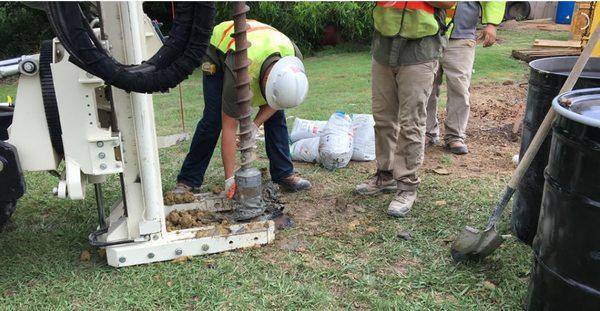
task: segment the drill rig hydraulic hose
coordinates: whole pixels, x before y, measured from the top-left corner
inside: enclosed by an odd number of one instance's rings
[[[134,65],[126,65],[120,63],[110,56],[94,33],[84,15],[78,2],[56,2],[52,1],[47,3],[46,9],[50,23],[61,43],[70,55],[70,61],[84,70],[104,80],[106,83],[127,91],[143,93],[163,92],[177,85],[186,78],[199,66],[208,47],[214,21],[215,10],[213,2],[176,2],[176,16],[168,38],[158,52],[148,60],[140,64]]]

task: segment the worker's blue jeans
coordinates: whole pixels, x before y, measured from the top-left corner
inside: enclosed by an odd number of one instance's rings
[[[205,106],[202,119],[198,123],[190,147],[178,176],[177,181],[193,187],[200,187],[204,180],[204,176],[219,138],[222,126],[221,119],[221,113],[223,82],[223,72],[218,72],[213,75],[203,75],[203,90]],[[268,120],[264,123],[266,152],[270,162],[270,172],[272,180],[277,181],[294,173],[288,144],[289,140],[284,111],[278,111]]]

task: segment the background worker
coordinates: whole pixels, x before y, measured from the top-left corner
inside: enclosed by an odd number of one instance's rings
[[[251,46],[248,50],[248,57],[251,62],[249,69],[251,90],[254,96],[250,105],[259,109],[254,121],[257,130],[260,125],[264,123],[266,152],[270,162],[270,173],[273,181],[289,191],[308,190],[311,186],[309,181],[298,176],[294,171],[288,144],[289,140],[285,114],[281,109],[295,107],[304,100],[308,91],[308,82],[301,59],[302,55],[291,40],[273,27],[253,20],[249,20],[247,34]],[[190,148],[177,178],[177,183],[173,192],[194,191],[202,185],[205,173],[222,129],[223,131],[221,147],[226,182],[225,189],[228,197],[232,197],[234,189],[233,175],[235,167],[237,120],[239,110],[236,100],[233,52],[235,41],[231,36],[234,30],[232,20],[215,25],[208,50],[202,65],[203,75],[203,89],[205,105],[202,119],[198,123]]]
[[[375,122],[375,133],[377,172],[373,177],[354,188],[357,194],[371,194],[396,191],[396,196],[389,205],[387,212],[392,216],[403,217],[409,212],[417,197],[417,187],[420,181],[416,174],[423,161],[425,134],[426,104],[430,94],[437,66],[437,60],[441,55],[445,40],[445,9],[450,8],[455,2],[395,1],[391,2],[379,1],[373,11],[375,29],[372,44],[372,109]]]
[[[457,2],[455,6],[447,11],[446,22],[449,28],[447,32],[449,42],[442,55],[433,85],[433,89],[427,105],[427,145],[433,145],[439,143],[439,128],[437,116],[437,107],[443,75],[446,75],[447,93],[444,144],[450,152],[460,155],[469,153],[465,142],[467,124],[469,116],[470,100],[470,94],[469,90],[475,55],[476,40],[481,42],[484,48],[492,46],[496,41],[496,29],[504,17],[505,1],[493,1],[485,2],[470,1],[468,2]],[[481,15],[481,22],[485,25],[476,38],[476,29]]]

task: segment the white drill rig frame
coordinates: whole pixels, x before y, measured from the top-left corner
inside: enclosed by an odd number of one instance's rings
[[[58,40],[54,38],[52,71],[61,124],[64,149],[64,172],[54,192],[57,196],[74,200],[84,200],[87,185],[103,183],[108,175],[121,174],[124,200],[117,203],[106,218],[107,231],[98,237],[98,242],[105,244],[107,262],[110,266],[121,267],[175,259],[179,257],[201,255],[266,244],[274,240],[275,228],[273,221],[269,220],[225,225],[227,230],[215,230],[219,224],[167,232],[165,216],[174,210],[224,211],[227,207],[224,197],[210,194],[196,195],[197,202],[164,207],[152,95],[130,92],[112,87],[112,106],[102,90],[108,86],[101,80],[69,62],[67,53]],[[38,75],[20,74],[13,123],[9,129],[9,143],[17,147],[23,171],[57,171],[63,159],[53,150],[45,117]],[[101,8],[106,39],[103,43],[115,59],[124,64],[139,64],[160,47],[160,42],[143,11],[141,2],[101,2]],[[99,111],[111,111],[111,106],[118,125],[118,132],[101,124]],[[28,58],[37,63],[39,55],[34,55]]]

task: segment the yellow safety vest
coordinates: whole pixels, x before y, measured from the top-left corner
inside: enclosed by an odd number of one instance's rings
[[[268,103],[262,95],[260,87],[260,73],[262,65],[268,58],[274,54],[278,54],[282,57],[295,55],[294,45],[290,39],[276,29],[266,24],[253,20],[248,20],[247,23],[249,27],[247,31],[247,38],[251,45],[248,51],[248,57],[251,63],[248,69],[251,80],[250,84],[250,88],[254,95],[251,104],[254,107],[258,107]],[[235,39],[230,35],[234,33],[233,21],[227,21],[221,23],[214,27],[210,43],[219,50],[225,53],[231,50],[235,50]]]
[[[505,11],[506,1],[480,1],[481,11],[481,20],[483,24],[488,24],[499,25],[502,21],[504,17]],[[445,34],[449,37],[451,36],[454,26],[453,21],[457,6],[457,2],[450,9],[446,9],[446,17],[445,22],[448,28]]]
[[[389,37],[398,35],[408,39],[417,39],[437,34],[439,30],[439,25],[435,17],[435,8],[423,1],[378,1],[376,6],[373,11],[374,25],[376,30],[383,35]]]

